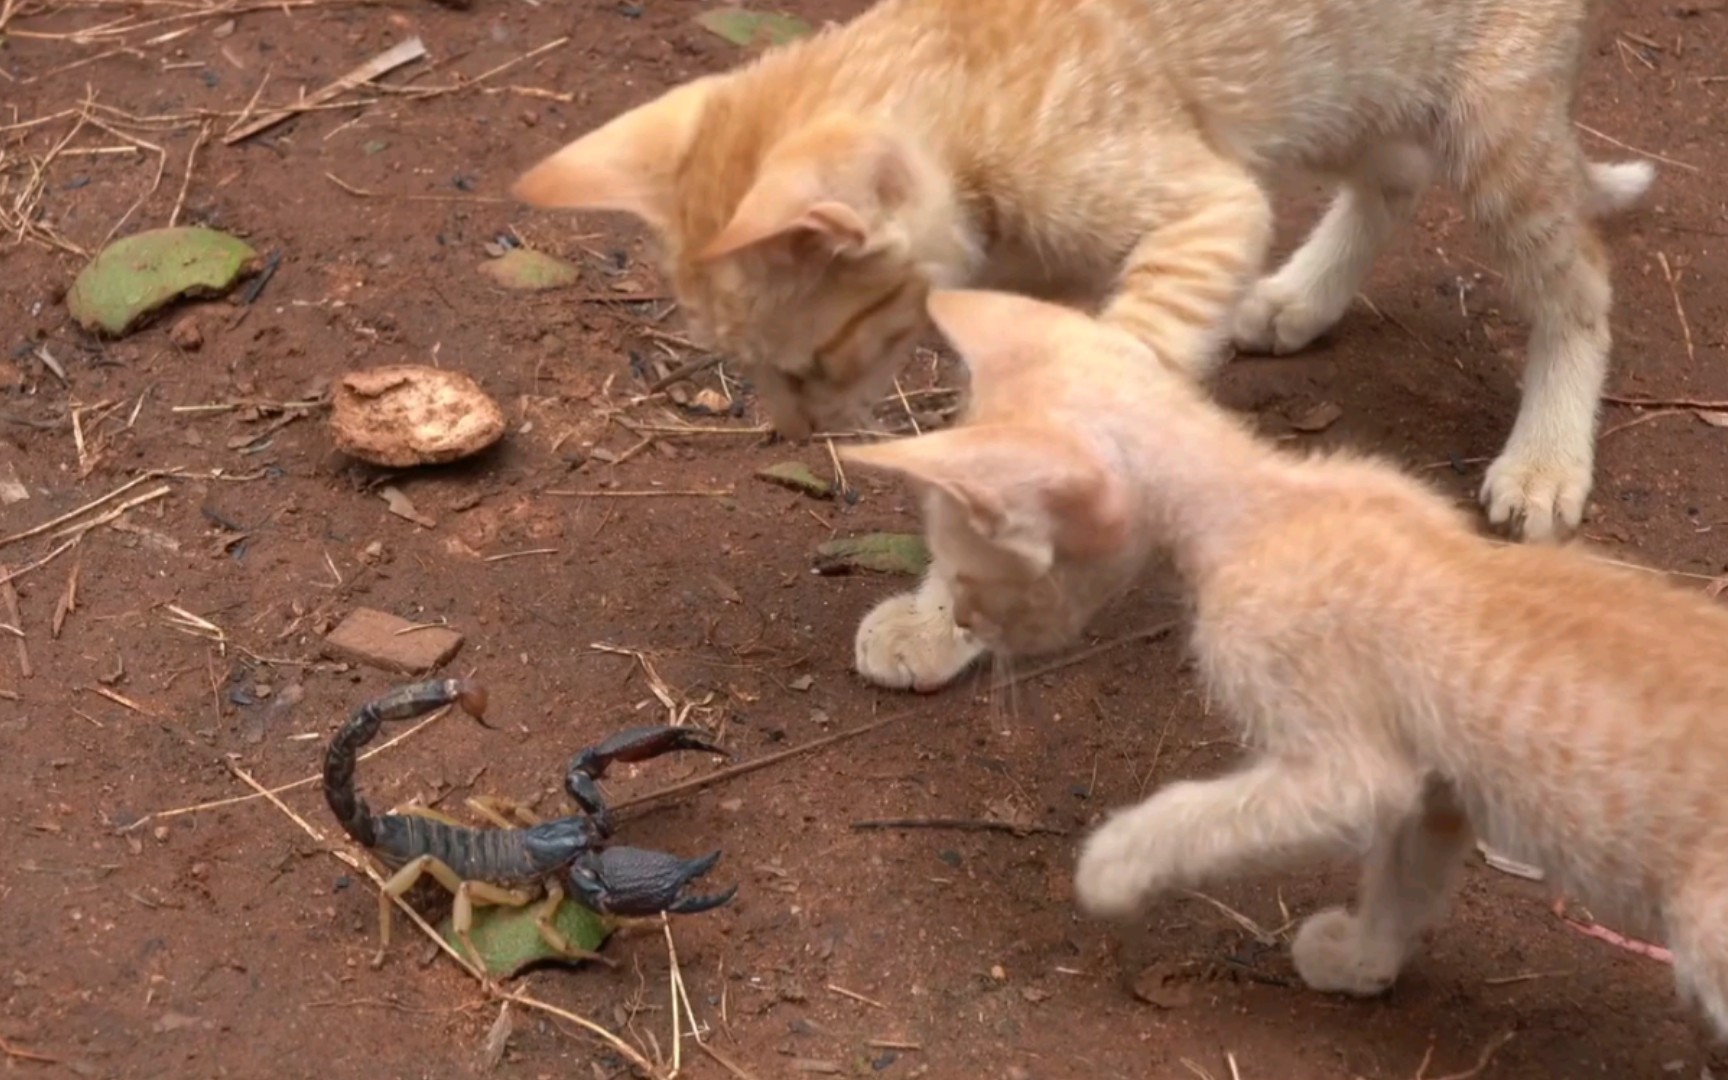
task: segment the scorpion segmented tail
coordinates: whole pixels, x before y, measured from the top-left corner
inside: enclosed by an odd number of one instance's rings
[[[486,693],[480,685],[468,679],[443,679],[404,685],[356,708],[332,739],[326,751],[322,783],[327,804],[348,836],[369,849],[376,846],[378,839],[378,820],[355,787],[354,776],[359,750],[372,740],[385,721],[413,719],[454,702],[472,717],[482,718],[486,705]]]

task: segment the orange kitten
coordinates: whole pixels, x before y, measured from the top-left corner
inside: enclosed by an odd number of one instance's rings
[[[852,460],[902,471],[926,492],[931,549],[960,624],[993,647],[1012,649],[1066,620],[1153,549],[1172,553],[1193,605],[1192,647],[1211,700],[1237,722],[1253,756],[1234,772],[1212,780],[1176,782],[1114,815],[1085,841],[1074,882],[1081,907],[1096,916],[1131,916],[1162,894],[1307,857],[1351,852],[1365,857],[1356,909],[1330,908],[1308,918],[1294,938],[1293,961],[1312,988],[1370,996],[1390,987],[1422,932],[1443,915],[1449,887],[1476,835],[1536,867],[1598,915],[1667,938],[1680,990],[1728,1037],[1728,608],[1649,575],[1611,566],[1572,548],[1508,545],[1483,539],[1439,494],[1386,464],[1346,457],[1298,459],[1258,440],[1125,333],[1067,309],[994,293],[936,293],[930,312],[976,373],[978,408],[959,429],[852,451]]]
[[[648,221],[665,241],[667,274],[697,334],[747,364],[776,427],[790,437],[845,424],[861,403],[880,395],[924,322],[923,294],[930,286],[985,284],[1055,299],[1107,299],[1103,317],[1131,331],[1164,361],[1204,378],[1224,358],[1227,335],[1243,350],[1286,352],[1305,346],[1342,317],[1376,255],[1436,177],[1457,187],[1533,322],[1523,402],[1504,451],[1488,470],[1482,496],[1490,517],[1538,540],[1579,522],[1592,479],[1595,415],[1610,346],[1608,261],[1587,216],[1631,202],[1652,180],[1648,164],[1590,165],[1583,160],[1571,124],[1572,95],[1587,22],[1587,0],[885,0],[851,23],[771,52],[741,70],[690,82],[578,139],[525,173],[513,190],[533,206],[626,210]],[[1263,183],[1300,167],[1336,177],[1337,197],[1306,243],[1278,272],[1258,282],[1273,228]]]

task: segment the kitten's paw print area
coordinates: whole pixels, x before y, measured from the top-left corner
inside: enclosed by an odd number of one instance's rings
[[[1327,296],[1317,283],[1290,282],[1279,275],[1261,279],[1245,295],[1232,315],[1232,342],[1238,351],[1251,355],[1287,355],[1304,349],[1329,329],[1341,318],[1350,298],[1347,294],[1340,303],[1336,297]]]
[[[1579,527],[1591,484],[1591,464],[1587,461],[1577,461],[1565,454],[1508,448],[1489,466],[1479,498],[1492,525],[1526,541],[1544,542]]]
[[[1308,918],[1299,929],[1292,944],[1292,959],[1299,975],[1308,986],[1316,991],[1370,997],[1385,993],[1396,979],[1401,964],[1396,948],[1370,938],[1365,934],[1362,919],[1339,907],[1324,910]]]
[[[876,607],[861,622],[855,639],[855,666],[860,675],[874,684],[893,689],[909,689],[922,693],[932,693],[949,684],[986,651],[954,624],[946,606],[926,610],[916,592],[893,596]]]
[[[1142,846],[1136,828],[1128,821],[1118,817],[1105,823],[1086,841],[1078,861],[1074,882],[1075,895],[1082,912],[1097,918],[1125,918],[1136,914],[1144,907],[1148,894],[1148,884],[1138,849]]]

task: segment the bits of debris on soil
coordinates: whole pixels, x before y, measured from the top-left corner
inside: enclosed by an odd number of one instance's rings
[[[1133,980],[1132,989],[1135,996],[1142,1001],[1163,1009],[1174,1009],[1189,1006],[1192,1001],[1192,988],[1187,978],[1173,965],[1165,963],[1152,965],[1142,970]]]
[[[813,568],[815,573],[822,575],[840,575],[860,570],[914,576],[921,575],[929,564],[930,556],[922,538],[919,534],[871,533],[853,537],[840,538],[822,543],[816,548]]]
[[[815,475],[809,467],[800,462],[788,461],[774,464],[757,470],[755,475],[758,479],[805,494],[818,499],[828,499],[834,497],[831,483]]]
[[[530,291],[540,291],[570,287],[578,282],[580,274],[576,267],[552,256],[524,248],[501,250],[499,255],[479,265],[480,272],[496,283],[506,288]],[[488,245],[488,255],[495,245]]]
[[[373,609],[357,608],[348,614],[325,638],[322,651],[329,657],[390,671],[416,675],[428,673],[442,666],[455,656],[463,644],[462,634],[450,628],[439,626],[421,627],[391,614]]]
[[[1330,401],[1324,401],[1297,413],[1290,418],[1291,426],[1297,431],[1307,433],[1317,433],[1325,431],[1344,415],[1342,407]]]
[[[198,350],[205,343],[202,330],[195,315],[188,314],[177,320],[169,330],[169,341],[177,347],[189,352]]]
[[[203,227],[178,227],[141,232],[114,242],[102,251],[78,274],[66,299],[69,311],[84,329],[119,338],[147,316],[183,295],[220,295],[258,267],[257,254],[247,243],[225,233]]]
[[[394,365],[353,372],[338,380],[332,400],[329,424],[337,448],[371,464],[397,468],[450,462],[476,453],[495,443],[505,432],[505,419],[498,405],[467,375],[450,370],[414,365]]]

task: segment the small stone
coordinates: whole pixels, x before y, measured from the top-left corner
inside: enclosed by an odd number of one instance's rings
[[[990,974],[991,978],[999,982],[1007,980],[1007,974],[1004,968],[1000,965],[993,965],[990,970]]]
[[[382,541],[374,540],[367,545],[362,551],[361,556],[362,561],[369,563],[375,563],[382,557],[384,548]]]
[[[159,842],[165,843],[168,839],[171,832],[167,826],[160,825],[154,828],[153,833],[154,838]]]
[[[806,674],[793,679],[789,684],[791,689],[802,692],[807,692],[814,686],[814,676]]]
[[[196,315],[188,314],[176,321],[169,330],[169,340],[177,347],[189,352],[199,350],[204,343],[204,337]]]
[[[448,627],[428,627],[403,633],[416,625],[394,615],[373,609],[356,608],[324,638],[323,651],[326,656],[390,671],[414,675],[429,673],[449,662],[461,648],[464,639],[460,633]]]

